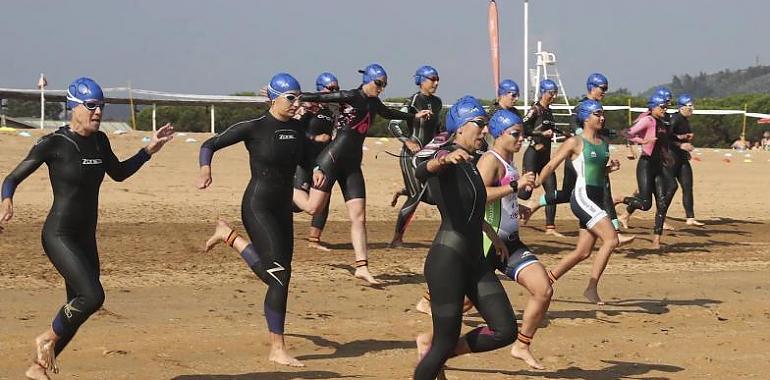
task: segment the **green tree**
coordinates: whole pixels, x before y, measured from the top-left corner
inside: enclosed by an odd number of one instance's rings
[[[6,115],[10,117],[40,117],[40,102],[36,100],[12,99],[8,99],[6,105],[7,106]],[[45,119],[58,119],[63,111],[62,103],[56,102],[45,102]]]

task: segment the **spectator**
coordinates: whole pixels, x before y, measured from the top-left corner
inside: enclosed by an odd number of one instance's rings
[[[770,131],[765,131],[763,134],[763,138],[761,139],[761,143],[762,149],[766,150],[770,150]]]
[[[745,136],[742,135],[741,138],[733,142],[731,146],[731,148],[736,150],[743,151],[748,150],[750,147],[749,143],[746,139],[745,141]]]

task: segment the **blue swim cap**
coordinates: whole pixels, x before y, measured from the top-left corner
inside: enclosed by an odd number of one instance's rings
[[[301,91],[299,82],[291,75],[287,73],[283,72],[277,74],[273,76],[268,86],[268,97],[270,100],[274,100],[281,95],[288,92],[299,92]]]
[[[511,93],[515,96],[519,96],[519,88],[517,84],[513,80],[507,79],[500,82],[498,86],[497,92],[498,96],[502,96]]]
[[[522,120],[521,117],[511,111],[502,109],[498,111],[491,117],[488,128],[493,137],[497,138],[502,135],[505,130],[513,126],[518,124],[522,124]]]
[[[648,101],[647,105],[648,109],[652,109],[661,105],[666,106],[668,105],[668,99],[666,99],[664,95],[656,93],[648,97]]]
[[[594,73],[589,75],[586,82],[587,90],[590,92],[593,88],[605,86],[608,87],[608,81],[607,77],[600,73]]]
[[[67,92],[67,106],[69,109],[73,109],[78,105],[86,102],[87,101],[104,101],[104,95],[100,86],[92,79],[86,77],[82,77],[73,81],[69,86]]]
[[[668,88],[664,87],[659,87],[655,90],[654,94],[659,95],[665,98],[667,102],[670,102],[673,96],[671,91]]]
[[[387,78],[387,74],[385,70],[381,65],[377,64],[370,64],[364,69],[359,71],[359,73],[363,74],[362,80],[362,84],[366,84],[371,82],[377,79],[383,78]]]
[[[691,95],[687,94],[683,94],[678,97],[678,101],[677,102],[679,107],[683,107],[693,103],[694,99]]]
[[[577,117],[580,122],[584,122],[595,112],[603,109],[601,102],[594,100],[590,99],[586,99],[579,104],[577,111]]]
[[[316,85],[316,90],[319,91],[326,89],[333,83],[335,83],[339,86],[337,77],[333,73],[329,72],[322,72],[317,78],[315,83]]]
[[[540,92],[541,95],[548,91],[558,91],[558,87],[556,83],[552,80],[548,79],[545,79],[540,82],[539,88]]]
[[[484,118],[488,116],[482,105],[477,99],[472,96],[467,95],[457,100],[447,113],[446,123],[445,123],[447,132],[452,133],[456,132],[461,127],[469,121],[480,117]]]
[[[433,67],[428,65],[424,65],[417,69],[414,76],[414,80],[416,85],[420,85],[423,81],[429,78],[438,78],[439,76],[438,71]]]

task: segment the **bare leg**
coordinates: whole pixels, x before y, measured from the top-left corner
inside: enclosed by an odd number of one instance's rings
[[[531,340],[549,307],[553,291],[544,267],[539,262],[528,266],[519,272],[518,283],[525,287],[531,294],[524,312],[522,327],[520,333]],[[542,369],[546,368],[531,354],[530,345],[519,339],[512,346],[511,355],[526,362],[531,367],[537,369]]]
[[[374,285],[381,284],[370,274],[368,266],[368,254],[366,224],[366,204],[364,198],[356,198],[346,202],[351,222],[351,239],[355,253],[356,266],[355,277],[366,281],[370,284]]]
[[[618,245],[617,233],[608,219],[604,218],[591,228],[590,232],[601,239],[602,243],[594,259],[589,283],[583,295],[590,301],[597,304],[604,304],[598,294],[598,283],[600,278],[608,263],[611,254]]]
[[[587,230],[583,229],[580,229],[576,248],[560,260],[559,262],[551,271],[556,279],[560,278],[580,262],[590,257],[596,238],[596,237]]]
[[[329,201],[330,193],[327,193],[315,188],[311,188],[309,192],[297,189],[294,189],[293,196],[293,201],[295,205],[304,211],[312,215],[313,215],[322,210]]]
[[[661,235],[653,235],[651,247],[651,249],[659,250],[661,248],[661,244],[660,239],[661,241]]]
[[[25,376],[30,379],[49,379],[46,371],[50,371],[56,374],[60,371],[56,362],[54,347],[59,338],[53,330],[50,328],[35,339],[36,351],[36,361],[25,371]]]
[[[276,363],[289,366],[296,367],[304,367],[305,365],[301,362],[295,358],[289,355],[286,349],[284,335],[274,333],[270,333],[271,341],[271,348],[269,356],[269,360]]]
[[[320,238],[322,230],[316,227],[310,227],[308,242],[308,247],[317,249],[323,251],[328,252],[332,250],[327,247],[321,242]]]
[[[423,333],[417,336],[416,341],[417,345],[418,357],[418,363],[425,356],[430,349],[432,342],[433,333],[429,332],[427,333]],[[444,369],[442,369],[437,376],[436,380],[447,380]]]

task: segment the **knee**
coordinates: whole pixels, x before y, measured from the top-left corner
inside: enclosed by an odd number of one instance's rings
[[[83,313],[87,315],[91,315],[97,311],[103,306],[105,299],[105,294],[103,289],[100,287],[87,294],[80,295],[74,303],[73,307],[74,307]]]
[[[547,302],[551,300],[553,293],[553,287],[547,280],[546,283],[536,287],[533,290],[533,297],[541,301]]]
[[[590,248],[582,251],[577,251],[577,255],[580,261],[582,261],[588,259],[591,255],[593,250]]]
[[[605,240],[603,240],[603,245],[606,249],[613,250],[618,247],[619,243],[619,240],[617,234],[613,234],[612,237],[608,238]]]

